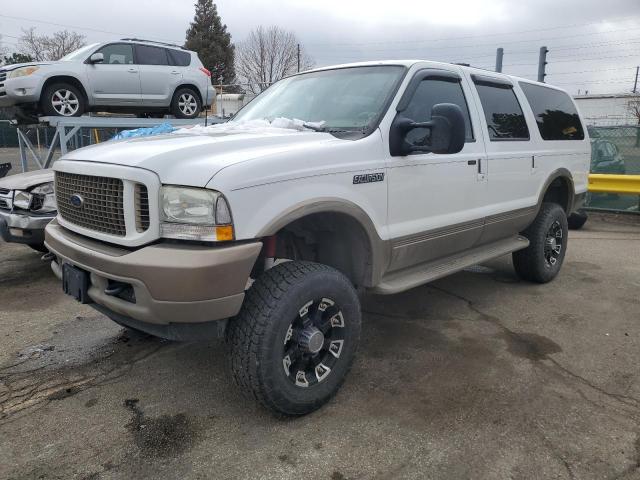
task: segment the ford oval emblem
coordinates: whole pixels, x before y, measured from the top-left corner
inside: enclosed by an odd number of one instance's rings
[[[81,208],[84,204],[84,200],[82,196],[78,194],[72,194],[70,197],[70,202],[73,206],[77,208]]]

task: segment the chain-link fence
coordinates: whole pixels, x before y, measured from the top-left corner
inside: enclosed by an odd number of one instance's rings
[[[640,175],[640,126],[592,126],[588,128],[591,139],[592,154],[591,159],[591,172],[602,174],[619,174]],[[589,193],[586,206],[592,209],[600,209],[630,212],[640,212],[640,197],[632,195]]]

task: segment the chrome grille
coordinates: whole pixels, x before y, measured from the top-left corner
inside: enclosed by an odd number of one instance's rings
[[[123,206],[123,184],[122,180],[115,178],[84,175],[61,172],[55,172],[55,188],[58,211],[63,219],[78,226],[107,234],[126,237],[126,230]],[[82,205],[76,206],[71,203],[71,198],[74,194],[82,198]]]
[[[149,206],[148,191],[145,185],[137,183],[135,186],[135,207],[136,229],[139,233],[145,232],[149,227],[150,220],[149,215]]]

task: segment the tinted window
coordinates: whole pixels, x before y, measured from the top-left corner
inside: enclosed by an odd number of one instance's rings
[[[185,66],[189,66],[191,62],[191,56],[189,53],[181,51],[170,49],[166,49],[169,57],[169,64],[173,66],[179,66],[183,67]]]
[[[529,140],[529,131],[521,108],[512,88],[504,86],[497,86],[476,83],[476,87],[481,101],[489,132],[489,136],[492,141],[505,140]]]
[[[144,45],[136,45],[136,53],[137,63],[143,65],[168,65],[167,54],[164,48],[148,46]]]
[[[94,53],[102,53],[104,57],[104,64],[133,64],[133,53],[132,46],[128,44],[111,44],[102,48]]]
[[[436,79],[426,79],[419,84],[408,106],[403,115],[417,122],[423,122],[431,119],[431,112],[434,105],[441,103],[452,103],[457,105],[462,109],[465,119],[466,141],[473,141],[473,135],[469,113],[466,100],[461,86],[459,82]],[[423,145],[427,141],[430,130],[426,129],[414,129],[408,133],[406,138],[409,143],[416,145]]]
[[[549,88],[527,83],[519,83],[534,113],[540,134],[544,140],[584,140],[584,133],[578,113],[573,103],[567,94],[563,92]]]

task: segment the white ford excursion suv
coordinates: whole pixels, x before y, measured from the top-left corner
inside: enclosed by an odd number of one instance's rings
[[[358,293],[395,294],[480,262],[512,252],[517,275],[532,282],[549,282],[559,273],[567,248],[567,215],[580,206],[586,191],[590,154],[590,140],[572,99],[559,88],[493,72],[449,64],[421,61],[386,61],[323,68],[282,79],[241,110],[230,124],[184,133],[111,142],[74,151],[55,163],[55,188],[59,216],[46,227],[46,247],[56,256],[51,268],[62,281],[64,291],[125,326],[171,339],[199,339],[225,336],[233,378],[262,404],[278,414],[301,415],[317,409],[337,391],[351,365],[359,339],[361,316]],[[283,118],[298,119],[299,129],[273,128]]]

